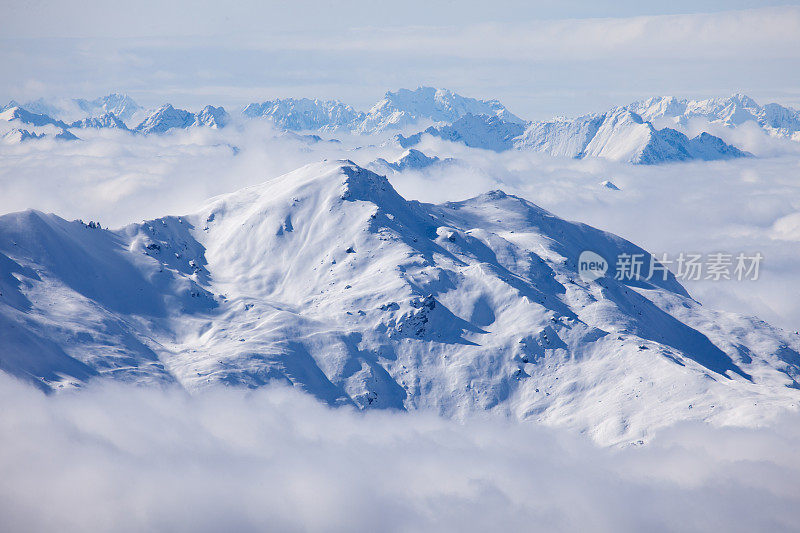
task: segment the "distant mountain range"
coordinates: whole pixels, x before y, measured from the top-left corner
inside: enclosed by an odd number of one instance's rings
[[[693,100],[678,99],[674,97],[657,97],[639,101],[627,106],[628,109],[640,115],[644,120],[653,121],[660,119],[671,119],[678,124],[685,124],[691,119],[698,118],[732,127],[739,126],[751,120],[773,135],[794,138],[800,141],[800,111],[771,103],[762,106],[746,95],[736,94],[726,98],[715,98],[697,101]]]
[[[415,146],[427,135],[477,148],[499,151],[515,149],[543,152],[555,156],[579,158],[598,157],[635,164],[653,164],[698,160],[732,159],[751,155],[706,132],[691,139],[679,130],[695,118],[733,128],[752,122],[771,135],[800,140],[800,112],[777,104],[760,105],[743,95],[697,101],[660,97],[640,101],[605,112],[570,119],[558,118],[549,121],[527,122],[512,113],[497,100],[481,100],[462,96],[448,90],[420,86],[415,90],[390,91],[367,112],[359,111],[339,101],[286,98],[250,104],[242,110],[241,119],[266,119],[285,131],[339,132],[366,135],[383,135],[394,130],[407,130],[417,125],[430,124],[427,128],[411,135],[395,134],[394,139],[403,149]],[[52,125],[61,129],[112,128],[146,134],[162,134],[170,131],[195,127],[222,128],[235,119],[221,107],[207,106],[196,113],[167,104],[146,113],[128,95],[112,94],[91,101],[82,99],[50,101],[38,100],[21,105],[13,101],[3,108],[0,118],[18,125],[18,129],[34,126]],[[76,109],[89,115],[70,123],[61,119]],[[142,117],[134,127],[127,123],[134,115]],[[18,141],[38,138],[35,130]]]

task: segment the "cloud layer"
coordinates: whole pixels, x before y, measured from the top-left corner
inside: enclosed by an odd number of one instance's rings
[[[494,419],[477,419],[459,423],[424,413],[363,412],[329,408],[294,390],[270,389],[253,392],[224,389],[193,396],[174,390],[151,390],[118,386],[92,387],[81,392],[47,396],[0,375],[0,528],[4,530],[117,531],[167,530],[172,531],[481,531],[502,529],[556,531],[710,531],[792,530],[798,519],[800,460],[794,449],[800,434],[800,417],[784,417],[776,426],[758,430],[682,425],[663,432],[647,445],[618,449],[599,449],[580,437],[556,430]]]

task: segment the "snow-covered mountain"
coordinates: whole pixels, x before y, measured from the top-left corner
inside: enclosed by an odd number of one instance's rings
[[[691,139],[682,133],[670,128],[658,129],[637,114],[624,108],[618,108],[607,113],[580,117],[576,119],[556,119],[552,121],[532,123],[514,143],[517,149],[541,151],[552,155],[578,158],[598,157],[637,164],[652,164],[696,160],[704,161],[744,157],[748,154],[705,132]]]
[[[349,130],[355,128],[359,122],[363,120],[364,114],[341,102],[334,100],[323,100],[303,98],[286,98],[250,104],[243,109],[243,115],[249,118],[266,118],[272,120],[278,127],[296,131],[314,130],[335,131],[339,129]]]
[[[224,127],[229,123],[230,119],[229,115],[222,106],[218,107],[208,105],[195,115],[193,126],[206,127],[214,128],[215,129]]]
[[[44,114],[35,113],[19,106],[13,106],[5,108],[0,114],[0,120],[11,122],[15,121],[32,126],[38,126],[38,127],[50,125],[60,128],[65,129],[69,127],[67,124],[48,115]]]
[[[492,150],[499,152],[513,148],[518,137],[525,132],[525,125],[506,121],[497,116],[467,114],[449,125],[431,126],[424,131],[406,137],[401,134],[395,135],[395,140],[404,148],[416,145],[420,142],[422,135],[426,134],[450,141],[463,143],[470,147]]]
[[[800,129],[800,111],[773,103],[761,105],[747,95],[735,94],[729,97],[699,100],[678,99],[670,96],[650,98],[630,104],[627,108],[649,121],[661,119],[673,119],[678,123],[684,124],[690,119],[699,118],[733,127],[741,125],[749,121],[755,122],[769,133],[777,136],[796,137]]]
[[[67,387],[102,378],[141,383],[174,383],[194,392],[216,383],[255,388],[274,381],[299,387],[332,404],[353,404],[363,408],[433,409],[453,417],[485,409],[586,431],[601,442],[631,442],[679,419],[701,419],[719,423],[755,423],[799,402],[800,340],[755,319],[707,310],[692,299],[670,273],[666,278],[615,280],[613,257],[645,251],[606,232],[564,220],[520,198],[495,191],[465,201],[434,205],[405,201],[384,178],[347,161],[317,163],[214,200],[193,215],[162,218],[112,231],[30,210],[0,218],[0,369],[47,389]],[[589,249],[611,262],[608,276],[584,282],[577,273],[578,256]]]
[[[228,113],[222,107],[206,106],[200,112],[196,114],[186,110],[175,108],[170,104],[166,104],[149,113],[140,124],[136,126],[135,131],[146,134],[161,134],[174,129],[184,129],[197,126],[217,128],[222,127],[229,121]]]
[[[69,126],[72,128],[79,128],[83,129],[88,128],[96,128],[94,129],[104,128],[128,130],[127,126],[119,117],[112,113],[106,113],[102,115],[94,117],[90,117],[74,122]]]
[[[405,151],[397,160],[390,162],[383,158],[378,158],[369,165],[369,169],[377,173],[382,174],[389,172],[402,172],[406,170],[420,170],[434,166],[438,166],[452,163],[456,160],[449,158],[441,159],[435,156],[430,157],[418,150],[412,148]]]
[[[20,104],[14,101],[8,104],[6,108],[17,106],[33,113],[46,115],[62,120],[73,122],[87,118],[97,117],[109,113],[113,114],[123,121],[130,120],[141,107],[131,98],[125,94],[112,93],[108,95],[89,100],[81,98],[68,99],[62,98],[39,99]]]
[[[78,140],[80,139],[68,130],[60,130],[55,133],[39,133],[25,129],[14,128],[3,135],[3,142],[6,144],[19,144],[27,141],[47,138],[51,138],[59,140],[65,140],[69,141],[74,140]]]
[[[448,90],[429,87],[420,87],[415,90],[401,89],[395,92],[388,91],[383,98],[371,108],[362,122],[355,130],[359,133],[372,133],[412,125],[422,120],[451,123],[469,115],[485,115],[498,118],[508,123],[525,124],[523,120],[509,112],[498,100],[480,100],[461,96]]]
[[[154,133],[164,133],[174,128],[183,129],[188,128],[194,124],[196,118],[194,114],[186,110],[174,108],[171,104],[166,104],[149,113],[140,124],[135,127],[135,130],[145,134]]]
[[[401,89],[395,92],[389,91],[366,114],[336,100],[319,100],[287,98],[249,104],[243,111],[244,116],[252,118],[269,118],[279,127],[296,131],[310,130],[331,131],[345,130],[360,134],[374,134],[389,129],[397,129],[424,121],[450,123],[468,115],[485,115],[498,118],[506,122],[524,124],[523,120],[510,113],[498,100],[479,100],[462,96],[445,89],[437,89],[430,87],[420,87],[415,90]]]

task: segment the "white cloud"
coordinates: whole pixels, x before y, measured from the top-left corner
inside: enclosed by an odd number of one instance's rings
[[[787,215],[776,220],[772,227],[772,237],[779,240],[796,241],[800,241],[800,212]]]
[[[275,388],[253,392],[220,388],[195,397],[176,390],[157,390],[108,385],[49,397],[0,375],[0,405],[14,407],[0,410],[0,526],[3,530],[116,531],[267,531],[484,531],[497,529],[560,531],[710,531],[791,530],[798,519],[800,460],[794,448],[800,433],[800,417],[786,417],[773,427],[758,429],[715,428],[689,423],[664,431],[646,446],[602,450],[577,436],[560,431],[495,419],[472,419],[460,424],[426,413],[367,412],[329,408],[296,391]]]

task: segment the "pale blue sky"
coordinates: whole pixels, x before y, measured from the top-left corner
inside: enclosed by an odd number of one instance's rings
[[[41,96],[94,96],[112,91],[126,91],[146,106],[167,102],[191,108],[210,103],[236,108],[250,101],[289,96],[337,98],[363,109],[378,100],[385,90],[424,84],[450,88],[468,96],[500,99],[518,115],[533,119],[578,114],[657,94],[702,97],[744,92],[758,99],[800,106],[800,8],[798,2],[712,1],[642,2],[519,2],[506,0],[442,2],[411,0],[404,2],[240,2],[226,7],[217,2],[124,2],[91,0],[80,4],[43,1],[5,4],[0,44],[0,100],[35,98]]]

